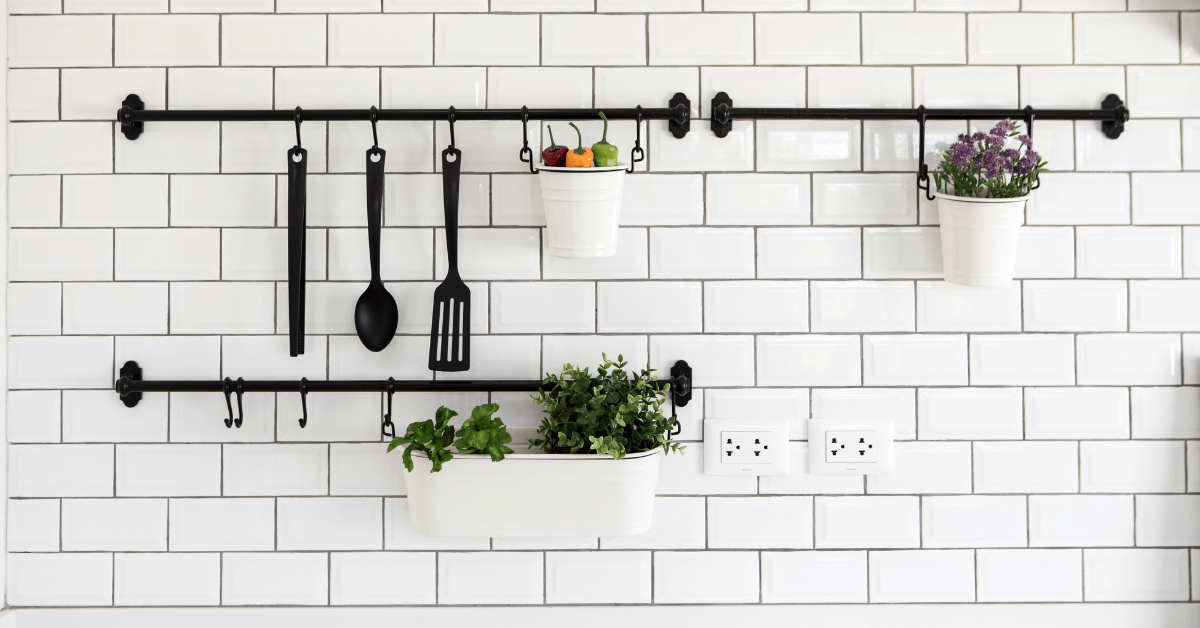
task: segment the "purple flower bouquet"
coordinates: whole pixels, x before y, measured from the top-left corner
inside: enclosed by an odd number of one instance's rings
[[[939,192],[960,197],[987,198],[1014,198],[1026,196],[1033,188],[1046,163],[1033,148],[1030,136],[1018,133],[1016,123],[1011,120],[1002,120],[987,133],[960,134],[955,142],[945,151],[941,164],[932,174]],[[1015,148],[1005,148],[1007,140],[1015,136],[1020,144]]]

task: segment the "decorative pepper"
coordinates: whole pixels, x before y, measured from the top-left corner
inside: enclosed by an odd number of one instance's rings
[[[554,141],[551,128],[547,125],[551,141],[551,145],[542,151],[542,158],[545,166],[550,167],[564,167],[566,156],[570,149],[565,146],[557,145]]]
[[[565,163],[567,168],[585,168],[592,167],[593,158],[593,154],[591,150],[582,146],[582,138],[581,133],[578,128],[574,123],[568,123],[576,130],[579,141],[579,148],[569,151],[566,155]]]
[[[608,122],[607,118],[603,112],[599,112],[599,116],[604,120],[604,129],[602,139],[598,142],[592,145],[591,149],[594,155],[594,165],[600,167],[617,166],[619,150],[617,146],[609,143],[606,141]]]

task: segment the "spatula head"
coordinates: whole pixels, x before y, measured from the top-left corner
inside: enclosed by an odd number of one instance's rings
[[[448,276],[435,290],[431,333],[430,340],[429,369],[435,371],[459,372],[469,370],[470,366],[470,290],[462,280],[456,276]]]

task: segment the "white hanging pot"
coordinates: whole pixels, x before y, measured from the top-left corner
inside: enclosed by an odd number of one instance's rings
[[[539,170],[539,179],[547,226],[549,251],[551,255],[567,258],[599,258],[612,256],[616,254],[620,211],[626,174],[625,166],[574,168],[541,166]]]
[[[414,471],[405,473],[411,524],[421,534],[443,537],[610,537],[638,535],[650,529],[662,450],[630,454],[619,460],[596,454],[509,454],[501,462],[493,462],[488,455],[455,455],[438,473],[430,473],[431,463],[426,455],[413,452]]]
[[[939,216],[944,276],[946,282],[973,287],[1000,287],[1009,285],[1012,279],[1020,227],[1024,221],[1024,211],[1029,195],[1013,198],[979,198],[963,197],[934,192]]]

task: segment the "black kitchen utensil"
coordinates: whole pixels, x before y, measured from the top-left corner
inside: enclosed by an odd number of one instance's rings
[[[378,352],[385,348],[394,337],[398,321],[398,311],[396,301],[383,285],[380,276],[380,244],[383,207],[385,151],[373,145],[366,154],[368,234],[371,277],[370,284],[357,301],[354,317],[357,334],[365,347],[372,351]]]
[[[306,258],[306,185],[307,151],[301,147],[300,138],[301,110],[297,107],[295,117],[297,144],[288,151],[288,266],[289,311],[289,340],[290,356],[295,357],[304,353]]]
[[[446,279],[435,289],[429,357],[429,369],[436,371],[467,371],[470,367],[470,291],[459,275],[457,263],[458,208],[461,153],[452,143],[442,154],[443,185],[446,247],[448,267]]]

